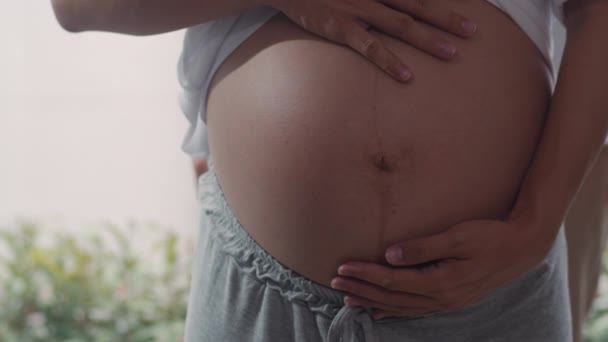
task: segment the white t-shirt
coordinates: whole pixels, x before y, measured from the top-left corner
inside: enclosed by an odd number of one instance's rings
[[[186,32],[183,47],[178,66],[178,78],[181,86],[180,99],[180,106],[190,125],[182,144],[182,150],[193,157],[206,158],[209,153],[206,128],[206,109],[208,88],[215,72],[230,53],[279,11],[270,7],[258,7],[239,14],[204,23],[190,28]],[[558,67],[555,55],[561,55],[561,51],[554,51],[554,23],[563,23],[563,12],[562,7],[566,0],[487,0],[510,16],[530,38],[541,52],[553,74],[552,86],[556,75]]]

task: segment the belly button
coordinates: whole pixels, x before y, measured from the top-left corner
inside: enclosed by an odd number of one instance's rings
[[[372,156],[372,162],[376,168],[377,167],[380,171],[387,172],[393,172],[395,167],[392,162],[389,162],[387,156],[381,153],[379,153]]]

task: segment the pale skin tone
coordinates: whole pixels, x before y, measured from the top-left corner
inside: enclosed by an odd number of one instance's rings
[[[598,154],[608,129],[608,100],[605,95],[608,91],[608,73],[600,73],[608,57],[608,44],[598,44],[597,39],[608,33],[608,2],[604,0],[570,0],[565,7],[568,39],[555,93],[541,139],[511,214],[504,220],[474,220],[460,223],[437,235],[401,242],[387,249],[386,258],[392,267],[371,263],[347,262],[337,270],[338,275],[332,283],[333,287],[349,293],[345,300],[347,305],[366,305],[374,308],[374,317],[403,316],[438,310],[450,310],[462,308],[509,281],[531,269],[546,255],[554,241],[561,223],[573,198]],[[446,58],[440,37],[430,37],[412,28],[397,32],[398,25],[381,24],[379,18],[386,18],[389,12],[394,21],[412,21],[385,9],[373,11],[342,7],[328,8],[322,0],[307,3],[307,7],[317,5],[334,14],[331,18],[319,19],[310,8],[297,8],[297,2],[286,1],[274,5],[306,28],[330,40],[352,47],[395,78],[404,82],[399,66],[405,66],[392,53],[368,36],[363,28],[367,25],[376,26],[440,58]],[[410,13],[417,11],[420,17],[431,22],[444,21],[435,25],[464,36],[461,21],[446,9],[434,9],[430,6],[409,7]],[[99,20],[89,29],[128,32],[128,19],[112,29],[112,21]],[[161,29],[181,28],[175,22],[167,24],[167,16],[160,16],[157,8],[155,19],[164,23]],[[392,1],[403,13],[408,13],[408,4],[424,4],[428,2]],[[411,266],[432,261],[438,262],[434,267],[416,268]],[[235,6],[222,14],[248,8]],[[196,19],[182,13],[191,25]],[[527,248],[521,249],[521,241],[526,241]],[[300,15],[308,19],[305,24],[299,19]],[[332,25],[321,25],[329,20],[333,18]],[[74,26],[75,31],[87,29]],[[201,164],[201,170],[207,167]]]

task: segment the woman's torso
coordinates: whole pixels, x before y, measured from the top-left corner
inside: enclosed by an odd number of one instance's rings
[[[411,66],[416,79],[408,84],[399,84],[351,49],[324,40],[301,29],[280,13],[267,22],[228,57],[216,73],[209,91],[207,110],[210,149],[219,180],[229,205],[241,223],[257,242],[284,265],[317,282],[328,285],[340,264],[348,259],[383,262],[384,250],[389,244],[405,239],[435,233],[468,219],[505,217],[511,208],[541,132],[550,94],[548,74],[540,52],[510,18],[485,1],[465,0],[448,4],[477,22],[479,29],[474,38],[465,40],[450,36],[460,50],[453,62],[443,62],[392,38],[374,31],[388,47]]]

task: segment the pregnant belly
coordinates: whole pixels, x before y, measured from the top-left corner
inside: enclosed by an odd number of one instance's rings
[[[218,178],[230,207],[242,225],[261,246],[283,264],[306,277],[328,286],[339,265],[348,260],[383,261],[385,247],[397,241],[440,232],[459,222],[477,218],[502,219],[509,213],[534,152],[542,129],[550,94],[547,71],[540,53],[513,21],[486,1],[450,1],[448,5],[477,21],[479,29],[474,39],[466,40],[448,36],[459,47],[459,55],[448,64],[381,33],[371,31],[412,67],[416,78],[407,85],[395,81],[351,49],[322,39],[301,29],[281,14],[275,16],[232,53],[217,72],[210,89],[208,104],[209,143]]]

